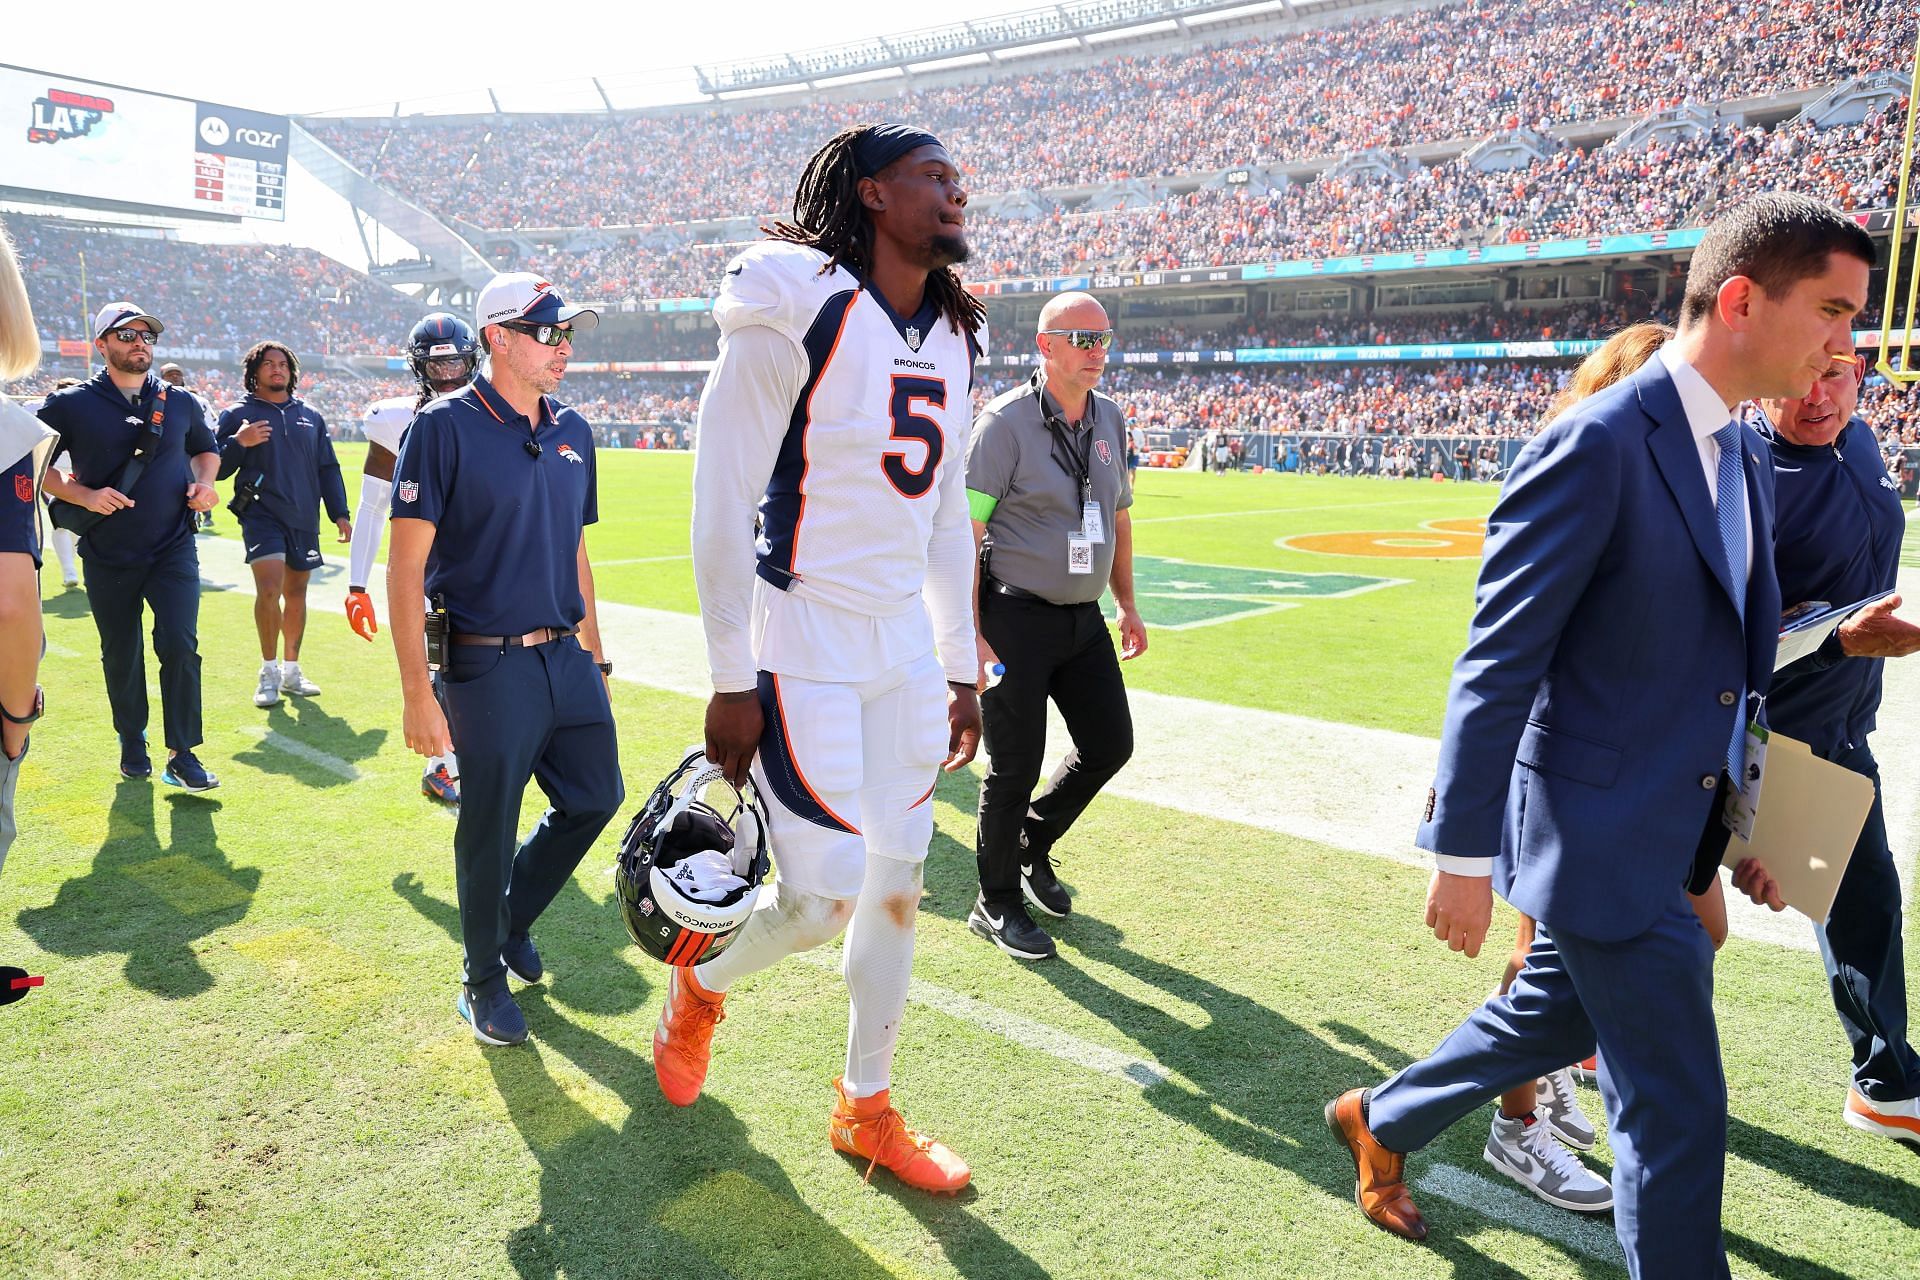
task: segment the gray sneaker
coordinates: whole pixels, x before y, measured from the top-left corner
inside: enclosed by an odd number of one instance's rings
[[[259,677],[259,682],[253,700],[255,706],[261,708],[269,708],[278,704],[280,700],[281,684],[281,675],[278,665],[270,663],[262,666]]]
[[[304,675],[297,663],[282,663],[280,675],[280,691],[289,695],[305,697],[318,696],[322,690]]]
[[[1536,1111],[1562,1145],[1577,1151],[1592,1150],[1597,1137],[1596,1128],[1580,1107],[1574,1087],[1572,1067],[1553,1072],[1539,1080],[1536,1087]]]
[[[1578,1212],[1597,1213],[1613,1209],[1613,1195],[1610,1185],[1584,1166],[1576,1156],[1559,1145],[1553,1138],[1546,1124],[1533,1117],[1511,1119],[1496,1113],[1483,1155],[1487,1163],[1551,1205]]]

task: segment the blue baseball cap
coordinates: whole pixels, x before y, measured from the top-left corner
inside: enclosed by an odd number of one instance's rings
[[[597,312],[583,307],[568,307],[547,280],[527,271],[498,274],[480,291],[476,306],[476,319],[479,327],[511,321],[539,324],[571,324],[576,333],[591,331],[597,324]]]

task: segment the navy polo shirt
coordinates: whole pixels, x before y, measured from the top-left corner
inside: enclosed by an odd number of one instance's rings
[[[258,503],[249,511],[248,518],[268,517],[293,530],[314,531],[316,511],[324,504],[329,520],[347,518],[348,506],[340,466],[334,453],[324,417],[296,397],[279,405],[250,395],[243,402],[220,413],[216,435],[222,458],[218,475],[223,478],[242,470],[264,472],[266,480]],[[250,447],[242,446],[235,437],[245,423],[263,420],[273,425],[273,435],[263,443]]]
[[[585,614],[575,558],[584,527],[597,521],[596,462],[592,431],[579,413],[542,396],[538,423],[531,423],[509,406],[484,376],[467,387],[433,402],[417,415],[401,447],[393,478],[393,519],[425,519],[438,527],[425,569],[428,596],[444,596],[454,633],[515,636],[542,627],[577,627]],[[539,445],[538,457],[528,450],[529,441]]]
[[[1814,599],[1838,606],[1895,587],[1907,520],[1870,426],[1856,416],[1830,446],[1798,446],[1770,433],[1776,500],[1774,557],[1784,608]],[[1843,656],[1832,638],[1821,650],[1776,673],[1766,701],[1769,726],[1808,743],[1816,753],[1832,758],[1871,733],[1882,694],[1883,659]]]
[[[193,536],[185,494],[194,480],[190,458],[218,450],[199,401],[188,392],[170,388],[165,401],[162,437],[129,496],[135,504],[100,521],[78,544],[82,557],[108,567],[126,567],[150,563]],[[146,430],[163,384],[150,373],[136,400],[131,402],[113,383],[105,369],[90,380],[47,396],[38,416],[60,434],[53,454],[70,453],[75,481],[90,488],[121,487],[120,481],[139,436]]]

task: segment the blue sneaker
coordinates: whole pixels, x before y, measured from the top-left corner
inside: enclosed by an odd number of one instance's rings
[[[130,737],[122,737],[119,769],[124,777],[136,780],[150,778],[153,771],[151,761],[147,751],[144,734]]]
[[[544,974],[544,968],[540,957],[529,936],[509,934],[502,948],[501,956],[511,975],[523,983],[530,984],[539,982]]]
[[[205,769],[190,750],[184,750],[176,753],[168,759],[161,778],[165,783],[182,788],[190,792],[204,792],[220,786],[218,778]]]
[[[528,1039],[528,1030],[522,1013],[507,991],[503,990],[490,994],[475,995],[463,984],[456,1002],[456,1014],[472,1027],[477,1042],[493,1046],[519,1045]]]
[[[437,764],[422,774],[421,787],[423,794],[450,806],[459,806],[459,797],[457,781],[450,773],[445,764]]]

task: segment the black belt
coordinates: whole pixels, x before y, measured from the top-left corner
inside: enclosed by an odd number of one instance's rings
[[[575,634],[576,627],[554,628],[549,627],[535,629],[522,635],[502,636],[454,633],[449,638],[452,643],[458,645],[498,647],[502,648],[521,647],[534,647]]]
[[[1011,598],[1063,608],[1072,607],[1071,605],[1062,605],[1030,591],[996,579],[988,579],[987,585],[993,591]]]

